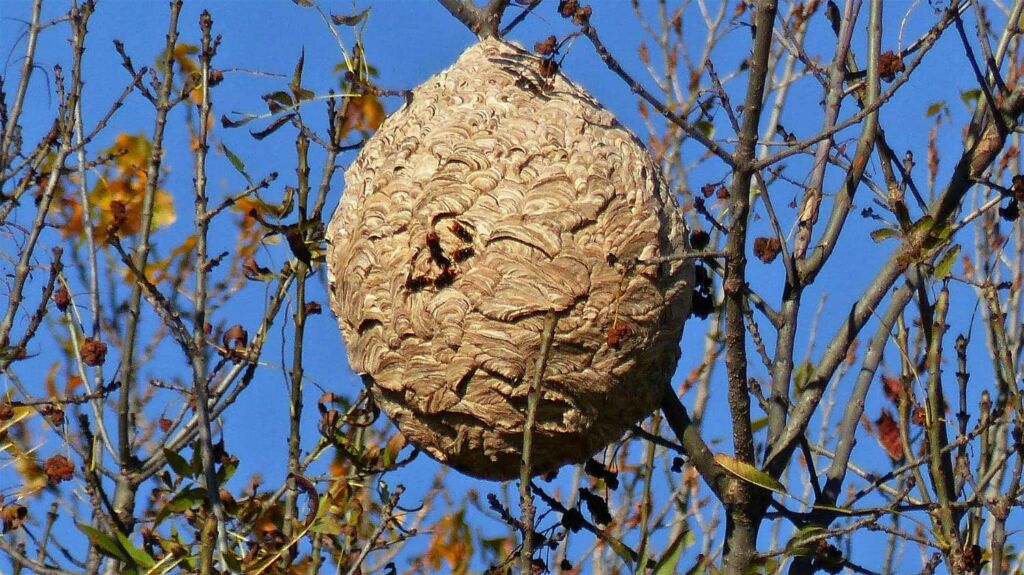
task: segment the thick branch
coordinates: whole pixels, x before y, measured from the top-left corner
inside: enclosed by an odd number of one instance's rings
[[[860,424],[865,405],[866,397],[883,356],[887,344],[892,337],[891,331],[897,317],[902,314],[911,297],[910,287],[904,286],[895,291],[889,302],[887,309],[881,318],[876,332],[869,344],[847,406],[838,429],[838,441],[832,463],[826,472],[827,479],[822,496],[816,499],[815,504],[821,506],[834,506],[838,500],[853,448],[856,443],[856,433]]]
[[[666,385],[661,407],[666,421],[672,429],[681,445],[687,458],[688,463],[694,466],[713,491],[721,499],[725,492],[728,477],[722,467],[714,461],[714,455],[701,436],[697,427],[693,423],[687,411],[670,385]]]
[[[505,10],[509,4],[511,0],[491,0],[482,8],[475,5],[472,0],[438,0],[442,6],[471,31],[481,39],[492,37],[499,37],[500,21]]]
[[[755,456],[751,418],[750,394],[747,379],[746,330],[744,323],[744,287],[746,283],[746,244],[749,220],[751,185],[755,172],[753,166],[765,95],[777,5],[774,0],[762,0],[757,6],[753,19],[755,33],[750,58],[749,80],[743,106],[742,125],[734,158],[737,166],[729,191],[730,232],[726,244],[726,272],[724,281],[725,303],[725,358],[728,387],[728,399],[735,456],[738,460],[752,464]],[[737,484],[732,502],[727,502],[728,512],[723,566],[727,572],[744,572],[756,553],[757,533],[764,511],[762,494],[750,484]]]
[[[120,529],[129,534],[134,523],[135,488],[131,475],[134,471],[132,447],[131,400],[136,388],[134,379],[138,368],[136,344],[142,313],[143,284],[135,281],[128,304],[129,316],[118,374],[122,383],[117,404],[118,455],[122,465],[122,476],[118,479],[114,496],[114,505]],[[138,244],[133,259],[133,267],[143,273],[147,266],[151,246],[150,241],[156,193],[159,183],[164,150],[164,136],[171,99],[174,75],[174,50],[178,37],[178,20],[184,0],[176,0],[170,4],[170,11],[163,62],[164,74],[160,82],[159,98],[156,107],[156,117],[150,142],[152,146],[146,171],[146,187],[143,193]]]

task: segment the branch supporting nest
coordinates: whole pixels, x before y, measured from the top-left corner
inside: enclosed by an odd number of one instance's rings
[[[485,6],[481,7],[476,6],[472,0],[438,0],[442,6],[448,10],[453,16],[461,22],[471,31],[481,39],[492,37],[499,37],[500,23],[503,15],[511,0],[489,0]]]

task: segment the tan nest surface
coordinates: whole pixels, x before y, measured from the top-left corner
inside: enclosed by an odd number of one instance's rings
[[[490,39],[468,49],[452,67],[415,89],[411,102],[387,119],[346,173],[346,192],[328,228],[331,305],[339,320],[352,368],[364,377],[375,399],[409,441],[442,462],[470,475],[505,480],[518,475],[528,391],[540,348],[545,315],[552,310],[560,315],[544,379],[531,461],[537,474],[588,458],[656,409],[679,358],[678,344],[692,291],[692,266],[680,259],[686,240],[684,222],[653,161],[639,142],[587,94],[560,75],[541,77],[539,59],[510,44]]]

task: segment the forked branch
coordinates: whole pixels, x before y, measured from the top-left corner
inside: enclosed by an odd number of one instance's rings
[[[509,4],[511,0],[489,0],[485,6],[481,7],[476,6],[472,0],[438,0],[443,7],[481,39],[500,36],[500,22],[505,10]]]

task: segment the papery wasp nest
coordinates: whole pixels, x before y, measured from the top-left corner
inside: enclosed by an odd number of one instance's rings
[[[559,317],[544,377],[531,453],[536,474],[587,459],[657,408],[678,361],[681,330],[690,308],[694,268],[683,257],[686,235],[684,220],[654,161],[638,141],[590,96],[558,73],[543,70],[539,58],[510,43],[489,38],[466,50],[454,65],[415,89],[408,104],[389,117],[365,146],[345,175],[345,193],[328,229],[330,298],[344,336],[352,368],[364,378],[375,400],[411,442],[440,461],[472,476],[504,480],[518,475],[528,391],[540,350],[546,314],[554,310]]]

